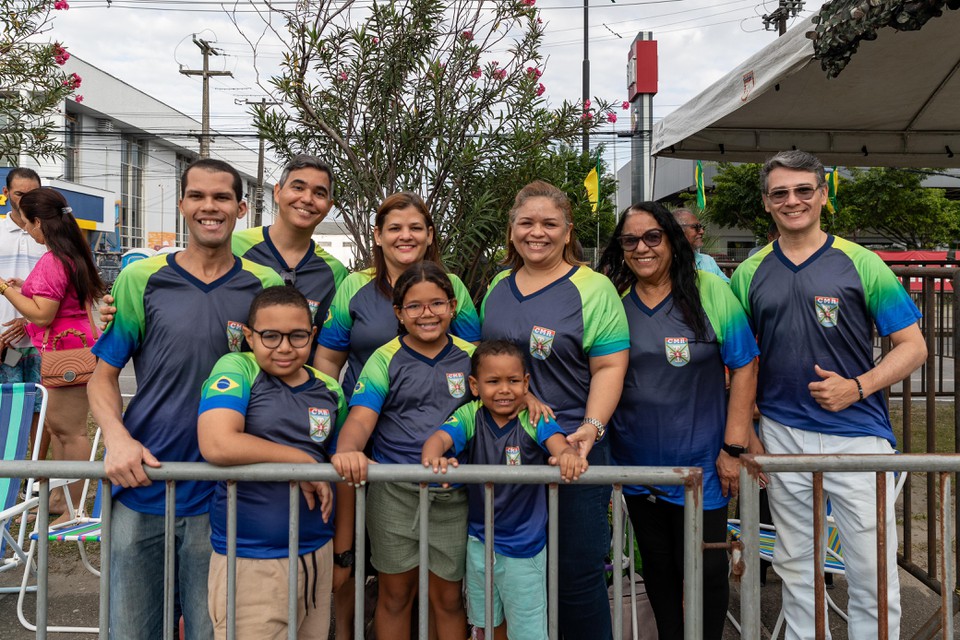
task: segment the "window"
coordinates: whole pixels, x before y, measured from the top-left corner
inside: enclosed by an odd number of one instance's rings
[[[317,245],[321,247],[331,247],[332,249],[332,242],[328,241],[321,241],[317,242]]]
[[[64,154],[63,176],[65,180],[77,182],[78,178],[77,172],[79,156],[79,124],[77,116],[70,114],[66,114],[65,119]]]
[[[354,242],[344,242],[342,245],[343,248],[352,249],[356,246]]]
[[[131,137],[124,136],[121,141],[121,204],[120,233],[122,249],[126,250],[144,246],[145,238],[143,225],[144,217],[143,176],[144,164],[146,151],[143,143]]]

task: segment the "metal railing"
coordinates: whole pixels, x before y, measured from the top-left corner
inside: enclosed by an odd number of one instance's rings
[[[895,455],[744,455],[740,476],[740,500],[742,531],[741,623],[743,639],[759,640],[761,636],[760,603],[760,473],[809,472],[813,474],[813,517],[811,535],[814,540],[814,577],[816,638],[825,638],[826,606],[824,569],[825,541],[824,536],[825,498],[823,488],[823,473],[876,472],[878,616],[877,621],[878,640],[888,640],[887,592],[886,472],[925,472],[938,475],[940,494],[938,515],[939,545],[932,551],[937,561],[931,585],[942,596],[938,610],[921,628],[914,637],[933,637],[939,630],[943,638],[952,639],[956,584],[953,513],[951,514],[951,475],[960,472],[960,456],[946,455],[902,454]]]
[[[288,638],[296,639],[300,480],[336,482],[340,478],[329,464],[264,464],[222,467],[198,463],[165,463],[159,468],[143,468],[153,482],[166,482],[166,504],[164,566],[164,639],[174,639],[174,526],[177,480],[211,480],[228,482],[227,529],[227,638],[236,638],[236,482],[290,482],[288,621]],[[613,485],[613,505],[622,503],[622,485],[684,485],[684,598],[685,638],[693,640],[702,637],[702,471],[698,468],[593,466],[577,483]],[[449,469],[444,481],[465,484],[484,484],[485,499],[485,551],[486,629],[493,629],[493,497],[496,483],[544,484],[548,486],[548,633],[551,640],[558,638],[558,514],[559,470],[553,467],[522,467],[466,465]],[[428,484],[438,481],[435,473],[418,465],[377,465],[369,467],[367,484],[379,482],[408,482],[420,485],[419,638],[428,638]],[[80,462],[0,462],[0,477],[37,477],[41,494],[36,530],[43,531],[49,527],[49,482],[51,477],[105,479],[102,463]],[[102,515],[99,628],[99,638],[107,638],[109,614],[111,505],[109,484],[105,481]],[[356,491],[356,517],[355,638],[363,638],[364,604],[365,486]],[[47,638],[48,604],[48,538],[40,534],[37,541],[36,638]],[[624,532],[623,509],[612,509],[613,566],[622,567]],[[622,637],[622,580],[615,576],[612,614],[616,637]]]

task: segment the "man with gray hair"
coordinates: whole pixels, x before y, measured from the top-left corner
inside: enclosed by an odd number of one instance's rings
[[[716,275],[729,284],[730,280],[720,268],[715,260],[707,254],[702,253],[703,239],[706,227],[693,212],[685,208],[678,208],[673,211],[674,217],[683,230],[687,239],[694,251],[696,262],[696,268]]]
[[[750,317],[760,348],[757,402],[760,412],[760,438],[769,454],[893,454],[894,437],[882,389],[909,376],[926,359],[926,348],[918,323],[921,314],[894,274],[875,253],[820,229],[821,210],[828,198],[823,166],[816,157],[801,151],[786,151],[773,156],[764,165],[761,178],[763,204],[782,235],[741,264],[733,275],[732,288]],[[849,638],[870,638],[878,631],[878,579],[875,479],[874,473],[824,473],[823,486],[839,530],[848,584]],[[787,640],[814,638],[813,485],[810,473],[772,473],[767,491],[778,540],[774,553],[774,568],[782,578]],[[900,607],[892,478],[887,481],[886,523],[888,636],[899,637]],[[889,336],[894,347],[875,365],[872,337],[874,325],[881,336]]]

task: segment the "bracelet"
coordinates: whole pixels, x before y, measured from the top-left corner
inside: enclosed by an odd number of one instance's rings
[[[0,282],[0,295],[1,297],[4,293],[10,286],[8,283],[4,282]]]
[[[857,389],[859,396],[859,401],[864,401],[864,393],[863,388],[861,383],[857,377],[852,377],[853,381],[856,383]],[[2,293],[2,290],[0,290],[0,293]]]
[[[604,437],[606,430],[605,425],[599,420],[594,418],[588,417],[584,417],[581,424],[589,424],[595,427],[597,430],[596,442],[598,442]]]

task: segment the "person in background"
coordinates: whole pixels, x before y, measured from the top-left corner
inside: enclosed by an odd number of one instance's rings
[[[19,167],[9,170],[2,194],[9,199],[10,212],[0,223],[0,273],[20,282],[26,278],[47,250],[46,246],[35,241],[26,230],[19,203],[24,194],[41,186],[40,176],[33,169]],[[10,303],[3,301],[0,305],[0,345],[4,351],[0,360],[0,383],[41,382],[39,351],[35,348],[26,332],[27,321]],[[35,403],[31,439],[35,438],[42,398],[38,396]],[[46,458],[50,437],[46,430],[41,436],[40,458]]]
[[[780,238],[780,232],[775,222],[771,221],[768,226],[766,234],[767,245]],[[761,245],[753,248],[748,252],[748,258],[759,252],[765,245]]]
[[[874,252],[821,230],[821,214],[828,197],[823,165],[814,155],[801,151],[783,151],[768,159],[761,171],[762,202],[782,235],[739,266],[733,276],[732,288],[751,320],[760,348],[758,394],[761,440],[769,454],[893,454],[895,440],[882,390],[912,374],[924,361],[928,352],[918,324],[921,314],[893,272]],[[813,481],[810,473],[776,473],[771,474],[767,490],[777,537],[773,566],[781,579],[787,640],[815,638],[813,503]],[[848,618],[849,638],[867,638],[876,633],[878,608],[876,477],[874,473],[823,473],[823,487],[839,532],[849,588]],[[886,524],[888,634],[899,638],[901,609],[896,553],[897,546],[892,474],[888,474]],[[889,336],[893,346],[877,365],[874,358],[873,327],[882,336]]]
[[[605,436],[607,424],[619,400],[628,363],[630,341],[625,313],[617,292],[607,278],[583,265],[577,258],[570,200],[559,188],[542,181],[536,181],[519,190],[509,216],[506,265],[510,268],[498,274],[491,284],[481,306],[483,340],[504,339],[520,347],[527,356],[532,395],[550,407],[570,443],[592,466],[609,464],[610,450]],[[607,516],[611,486],[570,484],[560,487],[559,510],[559,625],[564,640],[609,640],[612,636],[610,610],[603,561],[609,550],[610,536]]]
[[[64,196],[54,189],[41,187],[24,193],[18,202],[25,230],[35,242],[48,248],[24,281],[0,282],[0,293],[27,322],[26,331],[36,349],[67,350],[93,346],[97,335],[90,322],[90,305],[104,292],[105,287],[94,265],[90,249]],[[48,403],[45,426],[52,436],[51,448],[54,460],[89,460],[91,448],[87,427],[89,408],[85,384],[48,388]],[[52,501],[51,512],[62,512],[62,520],[69,517],[67,506],[55,495]],[[79,505],[82,482],[68,484],[73,506]]]
[[[685,208],[678,208],[672,212],[694,251],[696,268],[713,274],[721,278],[725,282],[729,284],[730,280],[710,255],[702,253],[704,242],[704,235],[706,227],[693,212]]]
[[[599,263],[622,295],[630,330],[630,362],[620,401],[610,423],[611,453],[616,464],[631,466],[702,467],[703,471],[703,541],[724,542],[727,536],[727,502],[738,491],[739,455],[749,449],[756,386],[756,343],[743,309],[727,285],[712,274],[695,269],[691,248],[675,218],[658,202],[639,202],[624,211]],[[624,494],[637,539],[645,580],[660,639],[669,640],[683,638],[683,520],[684,492],[682,486],[624,486]],[[722,550],[710,550],[703,553],[703,616],[703,639],[722,639],[729,594],[727,553]],[[729,401],[725,381],[725,366],[730,372]]]
[[[200,159],[189,165],[182,176],[179,208],[190,233],[187,248],[179,253],[163,254],[133,263],[123,269],[113,287],[117,313],[93,352],[100,358],[88,389],[93,416],[101,426],[106,449],[103,469],[113,485],[110,620],[111,634],[120,639],[154,639],[161,635],[163,626],[165,483],[152,483],[144,469],[167,461],[202,462],[197,437],[197,420],[202,384],[222,355],[240,351],[251,301],[265,287],[284,284],[274,270],[233,256],[230,239],[237,220],[246,214],[241,175],[231,165],[216,159]],[[215,483],[204,481],[176,482],[175,575],[165,578],[177,581],[187,640],[207,640],[214,635],[207,604],[208,567],[211,553],[209,509]],[[121,416],[120,372],[132,357],[139,390]]]

